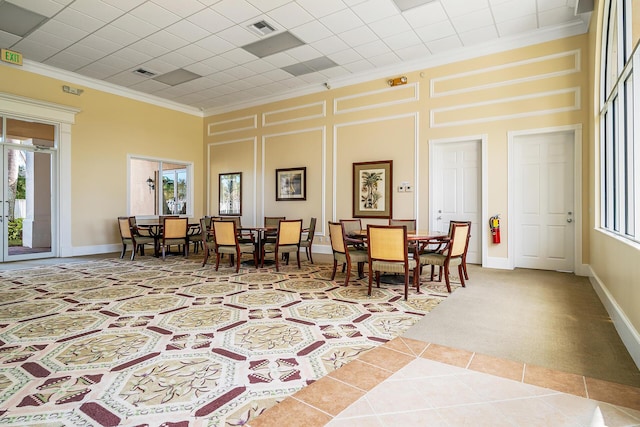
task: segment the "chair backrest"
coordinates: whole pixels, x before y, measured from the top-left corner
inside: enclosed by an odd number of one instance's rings
[[[407,227],[407,231],[416,231],[416,219],[389,219],[389,225],[404,225]]]
[[[332,250],[339,253],[346,253],[345,236],[344,227],[342,223],[338,222],[330,222],[329,220],[328,224]]]
[[[219,218],[222,221],[230,221],[235,223],[237,229],[241,228],[241,217],[239,216],[224,216]]]
[[[315,234],[315,230],[316,226],[317,218],[313,217],[310,220],[310,224],[308,230],[307,239],[305,239],[309,242],[312,242],[314,238]]]
[[[266,227],[270,227],[277,228],[279,224],[280,220],[283,220],[287,218],[283,216],[275,217],[269,217],[265,216],[264,219],[264,226]]]
[[[202,240],[204,243],[213,241],[213,237],[211,232],[212,230],[212,222],[214,217],[205,216],[200,219],[200,227],[202,236]]]
[[[342,223],[344,227],[345,233],[348,236],[350,233],[362,230],[362,224],[360,219],[342,219],[341,218],[340,223]]]
[[[468,246],[468,241],[470,234],[470,229],[471,225],[470,222],[454,222],[452,221],[450,225],[450,234],[451,242],[449,248],[449,252],[451,257],[455,257],[462,256],[465,252]]]
[[[216,245],[221,246],[230,246],[237,245],[238,242],[237,237],[237,230],[236,225],[234,221],[227,221],[224,220],[220,221],[212,221],[214,232],[214,241]]]
[[[302,218],[297,220],[280,220],[278,229],[277,240],[277,245],[287,245],[300,244],[301,237],[302,223]]]
[[[163,239],[186,238],[187,234],[188,226],[188,218],[171,217],[163,217]]]
[[[132,238],[132,233],[131,228],[130,217],[125,216],[121,216],[119,217],[118,218],[118,222],[121,238],[125,239],[129,239]]]
[[[407,238],[407,231],[406,226],[367,225],[367,243],[370,260],[396,261],[401,262],[408,259]]]

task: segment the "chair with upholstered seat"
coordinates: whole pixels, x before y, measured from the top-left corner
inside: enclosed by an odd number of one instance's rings
[[[283,216],[274,217],[276,216],[264,216],[264,227],[271,229],[264,232],[264,242],[275,243],[277,234],[277,229],[280,221],[287,218]]]
[[[188,219],[179,217],[165,216],[163,219],[162,234],[161,238],[162,258],[165,259],[166,253],[165,251],[169,251],[170,246],[178,246],[179,252],[181,249],[183,256],[188,257],[189,248],[188,233]]]
[[[222,254],[229,254],[232,267],[235,258],[236,273],[239,272],[242,254],[247,253],[253,254],[254,264],[257,269],[258,265],[258,257],[257,250],[253,242],[247,243],[240,243],[235,221],[216,221],[212,221],[213,229],[214,249],[216,253],[216,271],[218,271],[220,259]]]
[[[450,221],[449,237],[452,233],[452,226],[455,222],[455,224],[466,224],[470,227],[467,234],[467,239],[466,243],[462,257],[462,266],[465,280],[469,280],[467,268],[467,263],[466,261],[470,238],[471,236],[471,221]]]
[[[281,220],[280,219],[275,243],[267,242],[262,245],[262,252],[261,256],[262,260],[262,266],[264,266],[265,253],[272,252],[275,254],[276,271],[279,271],[279,256],[285,254],[296,253],[298,268],[300,268],[300,246],[302,226],[302,219],[297,220]],[[289,260],[287,256],[286,263],[288,264]]]
[[[215,245],[213,237],[212,226],[212,222],[214,218],[210,216],[205,216],[200,219],[201,238],[201,242],[204,252],[204,257],[202,265],[204,267],[206,263],[211,252],[215,253]],[[217,217],[214,219],[218,219]]]
[[[345,233],[343,224],[339,222],[329,222],[329,231],[334,260],[331,280],[334,280],[336,273],[338,262],[347,268],[342,268],[346,275],[344,286],[348,286],[351,270],[352,263],[357,263],[358,269],[358,275],[361,279],[364,274],[364,265],[368,260],[368,254],[366,250],[361,250],[350,247],[346,244],[347,239]]]
[[[367,225],[367,243],[369,270],[369,280],[368,295],[371,295],[374,273],[377,287],[380,287],[380,278],[381,272],[394,273],[400,273],[404,274],[404,299],[408,300],[408,287],[410,274],[413,272],[413,283],[419,293],[419,263],[414,259],[409,257],[407,233],[407,226]]]
[[[132,244],[131,260],[134,260],[136,253],[140,247],[141,255],[144,255],[144,245],[155,245],[155,239],[151,236],[143,236],[137,234],[133,225],[135,220],[135,217],[120,216],[122,217],[118,217],[118,223],[123,246],[120,258],[123,258],[128,244]]]
[[[314,238],[317,219],[313,216],[310,221],[309,227],[307,233],[306,239],[301,240],[300,246],[305,248],[306,255],[308,260],[313,264],[312,251],[312,247]]]
[[[465,287],[465,280],[463,266],[463,257],[468,246],[468,241],[470,233],[470,223],[466,222],[460,223],[452,222],[450,230],[450,235],[444,241],[445,245],[443,250],[435,253],[431,252],[420,254],[419,261],[421,270],[423,265],[431,265],[431,273],[430,280],[433,281],[434,271],[435,265],[440,267],[444,270],[439,276],[439,282],[444,274],[447,291],[451,292],[450,280],[449,275],[451,266],[457,266],[462,287]]]
[[[389,221],[389,225],[396,226],[400,225],[404,225],[407,227],[407,231],[410,232],[415,232],[416,230],[416,219],[391,219],[390,217]]]

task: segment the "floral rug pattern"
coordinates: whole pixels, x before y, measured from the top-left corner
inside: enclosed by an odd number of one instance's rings
[[[310,383],[402,333],[447,297],[443,283],[423,282],[420,294],[411,289],[408,302],[403,299],[403,285],[384,284],[367,297],[367,281],[353,278],[348,287],[341,286],[345,277],[340,272],[332,282],[330,265],[303,263],[302,268],[284,266],[279,273],[269,268],[242,267],[239,273],[225,265],[217,273],[211,265],[203,267],[197,254],[187,259],[140,257],[134,261],[111,259],[67,263],[0,272],[0,425],[31,426],[240,426]]]

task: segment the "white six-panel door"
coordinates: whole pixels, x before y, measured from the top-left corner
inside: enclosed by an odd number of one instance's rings
[[[431,159],[432,176],[431,190],[433,195],[430,210],[431,223],[430,228],[435,231],[448,232],[450,220],[471,221],[471,237],[467,257],[469,263],[482,264],[482,235],[481,231],[482,199],[481,195],[482,187],[482,181],[481,140],[441,142],[432,143]]]
[[[515,267],[565,271],[574,271],[575,212],[574,193],[574,132],[555,132],[542,134],[517,136],[513,142],[514,200],[515,211],[512,217],[514,221]]]

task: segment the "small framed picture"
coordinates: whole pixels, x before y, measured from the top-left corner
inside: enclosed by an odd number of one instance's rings
[[[392,160],[383,161],[353,163],[353,218],[392,218]]]
[[[306,200],[306,167],[296,167],[298,168],[276,169],[276,201],[299,200]]]
[[[222,216],[228,215],[233,216],[242,215],[242,172],[235,172],[233,173],[227,173],[219,174],[219,215]]]

